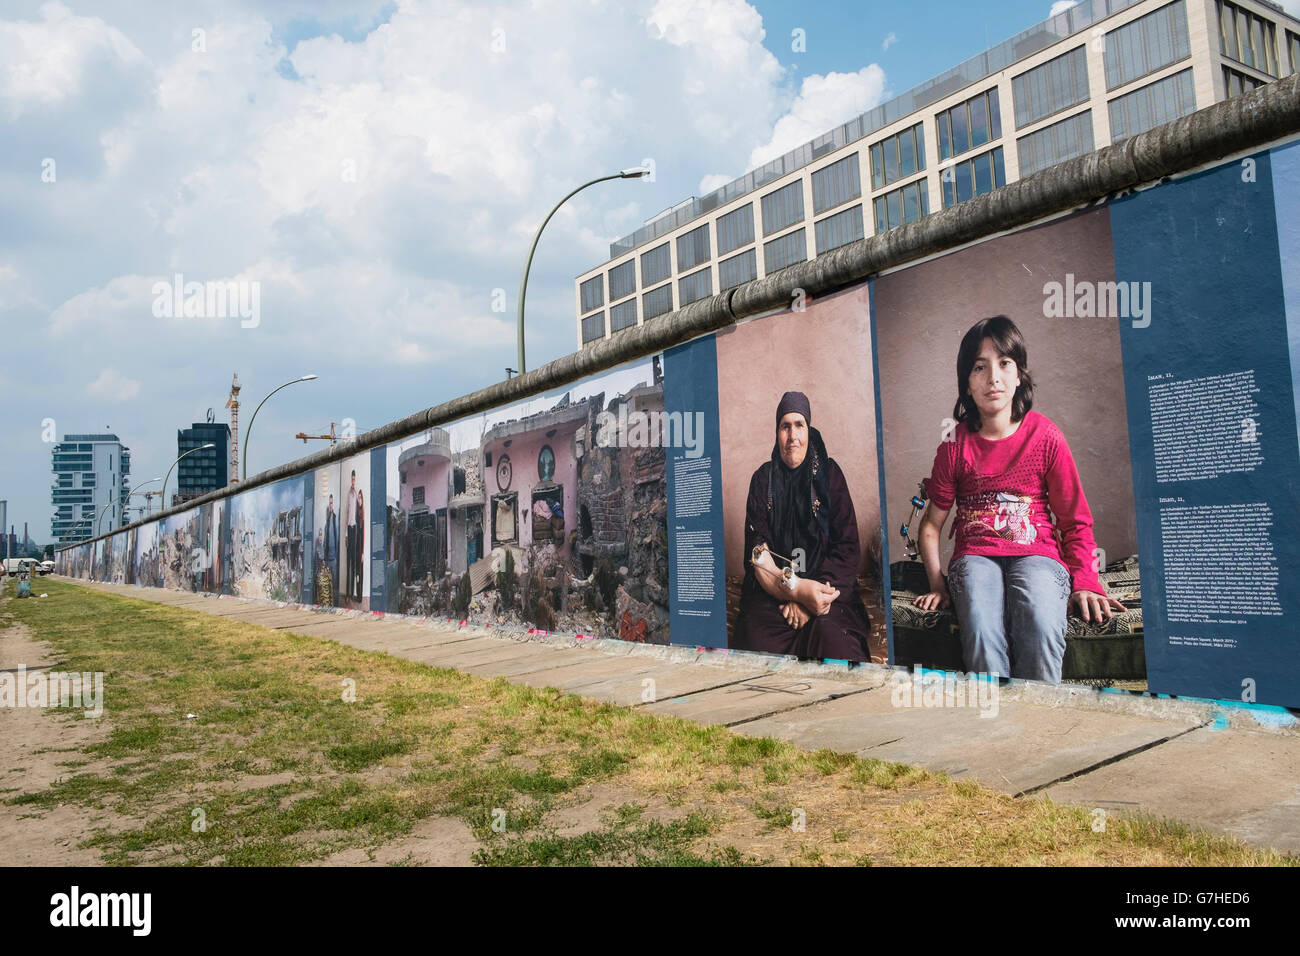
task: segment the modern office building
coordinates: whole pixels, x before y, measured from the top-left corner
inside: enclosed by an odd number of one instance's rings
[[[224,423],[207,422],[193,423],[190,428],[177,431],[177,455],[181,456],[208,443],[214,444],[214,448],[195,451],[179,461],[177,465],[177,492],[173,494],[171,504],[177,504],[224,487],[228,482],[229,442],[231,434],[229,425]]]
[[[1300,70],[1300,22],[1266,0],[1084,0],[1072,7],[701,198],[687,199],[611,245],[609,261],[580,275],[575,284],[579,348],[706,297],[967,200],[1056,164],[1119,141]]]
[[[59,546],[70,544],[126,524],[125,508],[129,492],[130,450],[113,434],[67,434],[60,443],[55,444],[52,451],[54,480],[52,488],[52,504],[55,510],[51,527],[52,537]]]

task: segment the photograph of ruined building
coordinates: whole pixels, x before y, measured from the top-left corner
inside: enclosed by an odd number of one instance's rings
[[[388,447],[387,471],[389,608],[419,616],[433,615],[668,643],[666,488],[663,444],[648,437],[641,447],[599,442],[602,421],[629,411],[663,411],[662,378],[657,360],[620,369],[554,395],[439,428]]]
[[[237,596],[285,601],[301,601],[303,564],[303,543],[302,524],[304,493],[303,478],[297,477],[254,489],[230,499],[229,521],[223,546],[230,562],[229,576],[225,578],[231,593]]]
[[[114,583],[125,583],[126,555],[125,547],[127,543],[125,535],[116,535],[109,539],[109,554],[108,558],[109,580]]]
[[[158,564],[157,535],[159,522],[154,521],[137,528],[131,559],[133,583],[143,586],[158,586],[157,571]]]
[[[196,574],[196,552],[202,548],[201,529],[201,515],[205,509],[193,509],[180,515],[172,515],[162,520],[159,547],[163,572],[163,586],[169,589],[195,591],[201,583],[201,554]]]

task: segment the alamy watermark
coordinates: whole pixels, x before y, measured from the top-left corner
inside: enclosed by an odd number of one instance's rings
[[[153,315],[158,318],[240,318],[241,328],[256,328],[260,323],[260,282],[255,280],[197,281],[186,282],[182,273],[176,273],[171,281],[161,280],[153,284],[150,291],[154,297],[152,307]]]
[[[898,673],[892,678],[891,705],[897,708],[942,708],[967,707],[979,710],[979,718],[996,717],[999,711],[1000,686],[996,677],[985,674],[970,674],[962,681],[952,672],[932,670],[927,672],[919,665],[914,665],[912,674]]]
[[[103,714],[103,672],[71,672],[28,673],[25,665],[19,665],[16,671],[0,672],[0,707],[31,708],[62,707],[83,709],[84,717],[97,718]]]
[[[597,433],[594,440],[598,447],[665,448],[685,448],[685,458],[694,459],[703,456],[705,417],[703,412],[628,411],[627,405],[620,405],[617,412],[602,411],[596,418]]]
[[[1043,314],[1049,318],[1102,318],[1131,319],[1134,328],[1146,328],[1151,324],[1152,282],[1095,282],[1088,280],[1076,281],[1074,273],[1067,273],[1064,283],[1054,281],[1046,283],[1043,288],[1044,301]]]

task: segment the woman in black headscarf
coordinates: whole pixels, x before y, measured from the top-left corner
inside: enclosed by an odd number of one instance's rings
[[[811,426],[810,402],[802,392],[786,392],[776,412],[776,440],[770,460],[758,468],[751,479],[746,514],[745,553],[746,572],[732,646],[741,649],[791,655],[806,659],[869,660],[867,637],[869,622],[855,583],[861,559],[855,511],[842,470],[828,454],[819,431]]]

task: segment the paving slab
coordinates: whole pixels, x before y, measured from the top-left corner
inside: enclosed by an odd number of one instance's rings
[[[687,663],[661,662],[645,659],[643,666],[632,669],[626,667],[618,673],[587,684],[576,683],[564,689],[604,702],[625,706],[643,706],[647,708],[665,698],[680,698],[728,687],[760,676],[763,672],[750,669],[701,666]],[[541,679],[546,674],[536,674]]]
[[[661,694],[658,701],[645,707],[648,711],[676,716],[706,724],[732,725],[784,711],[807,706],[812,703],[848,693],[861,692],[861,688],[850,683],[796,675],[772,674],[758,675],[742,682],[708,691],[665,699]]]
[[[382,640],[385,650],[393,654],[402,654],[409,650],[434,646],[449,646],[474,641],[484,640],[483,635],[470,632],[459,633],[417,628],[412,628],[392,633]]]
[[[585,696],[594,696],[591,691],[606,682],[628,676],[637,675],[655,665],[655,661],[636,662],[625,655],[611,656],[598,651],[587,651],[587,657],[548,670],[528,672],[518,675],[517,682],[538,688],[553,688],[568,693],[579,693]]]
[[[1183,820],[1193,814],[1199,824],[1256,845],[1300,854],[1300,751],[1292,737],[1265,732],[1215,730],[1205,727],[1144,752],[1046,789],[1045,795],[1056,801],[1123,811],[1136,809]]]
[[[940,707],[895,706],[890,684],[869,691],[742,725],[737,731],[752,735],[777,737],[807,749],[827,748],[878,759],[920,765],[960,779],[972,778],[994,789],[1015,794],[1034,789],[1175,736],[1197,726],[1193,723],[1071,709],[1055,709],[1001,700],[999,707],[952,706]]]
[[[278,625],[291,625],[297,623],[310,624],[319,619],[322,615],[291,609],[276,609],[265,614],[255,615],[245,615],[228,618],[230,619],[261,626],[274,628]]]
[[[525,659],[542,660],[541,655],[553,652],[553,648],[542,645],[530,646],[489,638],[448,645],[441,645],[404,651],[401,655],[436,667],[466,670],[469,666],[504,661]]]
[[[452,642],[439,642],[431,641],[419,646],[406,648],[398,655],[408,659],[438,667],[455,667],[455,661],[480,655],[486,652],[489,656],[495,653],[502,659],[507,659],[512,654],[518,652],[518,645],[491,638],[478,636]]]
[[[512,678],[535,672],[548,671],[590,661],[593,652],[588,649],[573,647],[559,647],[538,644],[530,646],[547,650],[546,654],[525,654],[513,657],[479,662],[463,667],[466,671],[480,677],[489,678],[503,677]]]
[[[283,629],[308,636],[333,637],[344,632],[344,626],[355,623],[344,618],[322,615],[322,621],[298,625],[291,625]]]
[[[244,619],[256,619],[275,614],[282,614],[286,612],[297,613],[306,613],[294,608],[281,608],[273,606],[264,607],[236,604],[228,608],[218,606],[214,613],[233,618]]]

